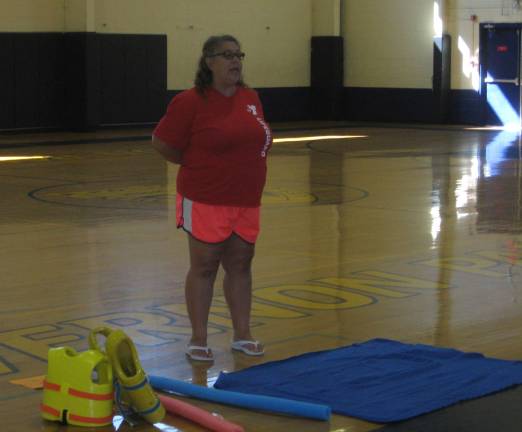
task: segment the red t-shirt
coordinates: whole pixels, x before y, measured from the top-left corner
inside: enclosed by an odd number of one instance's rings
[[[234,95],[228,98],[211,87],[206,92],[206,98],[202,96],[193,88],[176,95],[169,104],[167,111],[153,132],[155,136],[170,146],[182,151],[182,160],[177,179],[177,190],[185,197],[194,201],[208,204],[247,207],[259,207],[266,178],[266,156],[272,142],[271,130],[264,120],[262,107],[256,92],[251,89],[238,87]]]

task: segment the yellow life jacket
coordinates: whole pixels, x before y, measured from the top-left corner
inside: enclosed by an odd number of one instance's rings
[[[113,373],[111,365],[106,355],[100,351],[91,349],[80,353],[69,347],[50,348],[48,355],[48,371],[44,382],[43,401],[41,405],[41,412],[44,419],[80,426],[104,426],[112,423],[114,398],[113,383]]]
[[[132,410],[152,424],[162,421],[166,413],[164,408],[161,402],[150,385],[148,378],[140,362],[137,350],[132,340],[121,329],[114,330],[107,327],[99,327],[92,330],[89,336],[89,344],[91,349],[102,351],[99,346],[96,338],[98,334],[102,335],[106,337],[106,352],[113,368],[114,373],[120,386],[122,398]]]

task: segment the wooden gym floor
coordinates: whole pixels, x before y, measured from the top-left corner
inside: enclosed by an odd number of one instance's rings
[[[205,384],[213,382],[221,370],[230,371],[307,352],[338,347],[378,337],[455,348],[510,360],[522,359],[522,214],[522,147],[518,136],[507,132],[430,127],[299,124],[274,126],[276,140],[269,158],[269,176],[263,200],[262,229],[254,265],[254,334],[267,345],[266,357],[256,360],[230,352],[231,327],[219,282],[210,319],[210,340],[216,359],[212,366],[190,365],[183,353],[189,330],[183,299],[183,283],[188,264],[186,234],[175,229],[174,212],[176,167],[166,164],[147,144],[151,129],[103,131],[90,134],[21,134],[0,136],[0,278],[2,297],[0,305],[0,413],[3,431],[41,431],[84,430],[41,421],[38,407],[42,392],[13,384],[9,381],[45,374],[47,348],[66,345],[84,351],[89,329],[102,324],[122,328],[134,339],[147,373]],[[256,412],[194,400],[190,402],[220,414],[252,431],[474,431],[481,430],[520,431],[522,392],[516,389],[461,404],[396,425],[379,425],[337,415],[328,423]],[[140,425],[133,430],[196,431],[203,430],[184,420],[168,416],[161,426]],[[1,160],[13,156],[43,156],[42,160]],[[307,136],[303,141],[287,140]]]

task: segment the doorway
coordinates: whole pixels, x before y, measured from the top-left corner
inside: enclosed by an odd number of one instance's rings
[[[510,129],[520,129],[521,123],[521,33],[522,23],[485,23],[480,25],[480,50],[481,90],[483,106],[483,113],[484,125],[503,126]]]

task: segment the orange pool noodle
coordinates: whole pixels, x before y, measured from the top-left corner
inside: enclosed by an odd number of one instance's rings
[[[185,402],[169,397],[158,394],[158,397],[165,408],[169,413],[181,416],[216,432],[244,432],[243,427],[220,418],[200,408]]]

